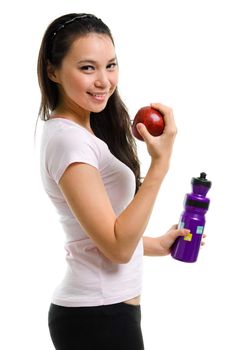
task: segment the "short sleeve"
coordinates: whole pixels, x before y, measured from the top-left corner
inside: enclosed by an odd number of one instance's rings
[[[78,128],[67,128],[69,129],[62,130],[57,133],[51,138],[47,147],[46,158],[46,166],[49,176],[53,178],[56,183],[58,184],[63,174],[69,165],[76,162],[81,162],[89,164],[99,169],[99,150],[93,136],[86,130],[82,130]]]

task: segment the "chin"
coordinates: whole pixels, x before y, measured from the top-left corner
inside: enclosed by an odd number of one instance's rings
[[[101,106],[97,106],[93,108],[92,107],[90,111],[93,113],[99,113],[103,111],[106,107],[107,103],[102,104]]]

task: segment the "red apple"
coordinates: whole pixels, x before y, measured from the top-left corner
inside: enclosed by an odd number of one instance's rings
[[[165,124],[164,123],[164,119],[161,113],[157,110],[149,106],[148,106],[141,108],[137,113],[133,121],[132,128],[132,132],[134,136],[138,139],[142,141],[144,141],[142,137],[139,133],[136,127],[137,123],[143,123],[146,127],[150,134],[154,136],[160,136],[163,132]]]

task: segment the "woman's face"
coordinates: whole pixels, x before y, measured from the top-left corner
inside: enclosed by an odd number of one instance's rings
[[[96,113],[102,111],[105,107],[109,98],[116,89],[118,81],[118,69],[116,56],[114,46],[109,36],[102,34],[90,33],[74,41],[69,51],[63,60],[60,68],[56,69],[53,73],[53,78],[52,80],[58,83],[60,95],[59,105],[58,107],[70,106],[90,112],[94,112]]]

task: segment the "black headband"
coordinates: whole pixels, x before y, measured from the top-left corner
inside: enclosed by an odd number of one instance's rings
[[[99,19],[93,15],[89,14],[80,14],[71,19],[64,22],[63,24],[59,25],[55,31],[52,35],[51,40],[52,41],[60,30],[61,30],[66,26],[71,23],[72,23],[77,20],[87,18],[95,18],[99,20],[101,19]]]

